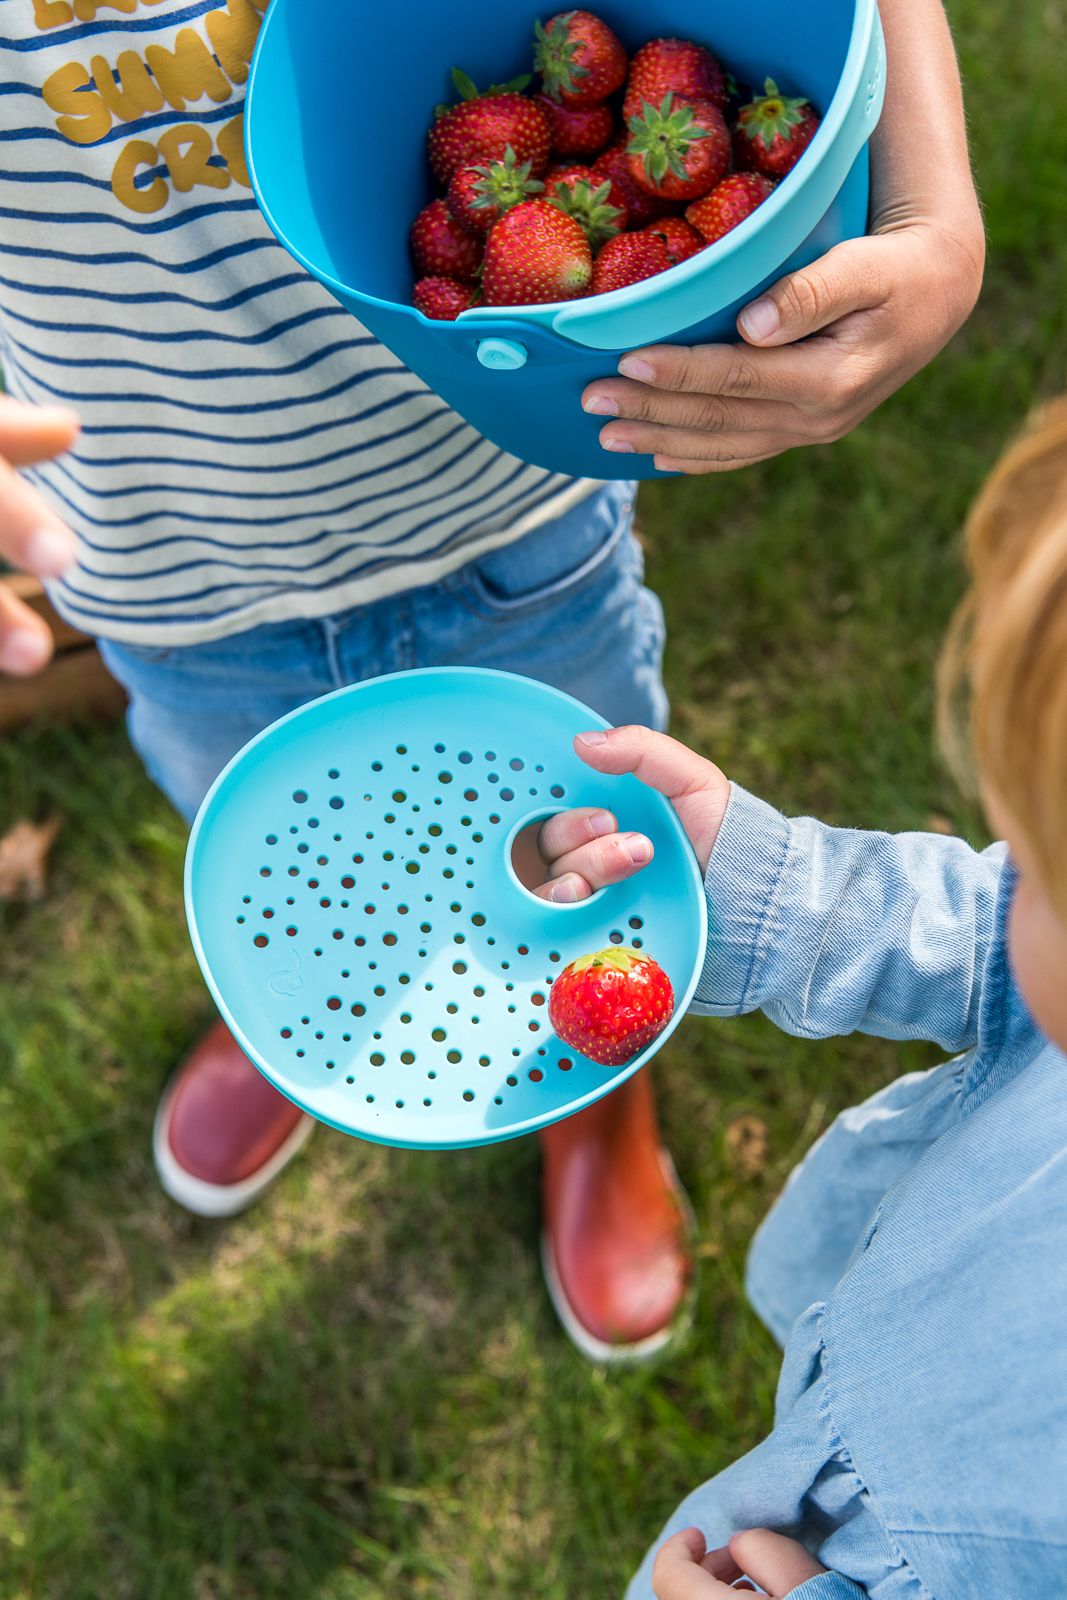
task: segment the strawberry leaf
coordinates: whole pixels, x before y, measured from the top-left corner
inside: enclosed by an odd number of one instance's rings
[[[463,101],[479,98],[480,93],[473,81],[462,69],[454,67],[451,74],[453,85]]]
[[[573,11],[557,17],[551,31],[546,30],[538,19],[535,23],[535,38],[534,61],[535,69],[542,77],[545,93],[558,104],[565,93],[573,92],[578,86],[580,79],[589,76],[589,69],[577,63],[577,54],[580,42],[571,38],[569,25],[574,15]]]
[[[679,179],[686,178],[685,156],[697,140],[709,137],[708,131],[694,123],[691,107],[683,104],[672,110],[674,97],[668,92],[657,109],[645,102],[641,115],[629,119],[631,137],[627,147],[630,154],[643,156],[646,175],[657,187],[669,172]]]
[[[587,179],[581,179],[572,185],[557,183],[553,185],[554,193],[547,197],[550,202],[576,221],[586,234],[594,254],[611,238],[619,233],[622,211],[610,203],[611,183],[609,179],[593,189]]]
[[[502,84],[494,84],[484,92],[487,97],[513,93],[523,93],[530,85],[532,81],[532,74],[521,74]]]
[[[769,151],[778,137],[788,141],[793,130],[802,124],[809,102],[802,97],[789,97],[781,94],[772,78],[767,78],[764,85],[765,93],[740,111],[738,119],[739,130],[752,142],[762,140],[765,149]]]

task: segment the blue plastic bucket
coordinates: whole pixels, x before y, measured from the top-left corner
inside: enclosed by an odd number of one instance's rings
[[[769,74],[785,92],[807,94],[823,114],[823,123],[799,164],[760,209],[716,245],[665,274],[604,296],[513,310],[474,309],[453,323],[431,321],[411,307],[412,271],[406,244],[411,221],[432,194],[424,142],[434,104],[452,99],[449,70],[459,64],[480,84],[529,70],[533,20],[553,8],[478,0],[451,7],[420,0],[365,7],[349,0],[273,0],[262,28],[249,82],[246,116],[248,164],[257,200],[279,241],[372,333],[481,433],[516,457],[559,472],[596,479],[657,475],[648,458],[611,455],[598,444],[601,420],[583,414],[579,399],[587,383],[614,372],[617,354],[649,342],[703,343],[734,339],[736,312],[762,288],[866,229],[868,205],[867,145],[884,97],[885,53],[876,0],[763,0],[756,15],[743,3],[703,5],[695,0],[610,0],[600,10],[631,50],[657,35],[688,36],[708,44],[742,80],[760,83]]]

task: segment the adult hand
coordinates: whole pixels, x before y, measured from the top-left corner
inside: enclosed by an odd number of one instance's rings
[[[800,1543],[766,1530],[750,1530],[733,1536],[728,1547],[708,1552],[703,1534],[696,1528],[686,1529],[666,1541],[657,1554],[651,1578],[657,1600],[726,1600],[740,1589],[754,1591],[754,1583],[742,1580],[745,1573],[773,1600],[780,1600],[825,1570]]]
[[[78,434],[78,418],[63,408],[34,407],[0,395],[0,557],[15,568],[42,578],[61,576],[75,561],[74,537],[43,499],[15,469],[48,460],[69,449]],[[0,672],[27,676],[45,667],[52,653],[52,638],[45,622],[0,583]]]
[[[737,327],[744,344],[687,348],[657,347],[632,352],[620,361],[620,377],[597,381],[586,390],[582,404],[593,414],[618,417],[600,433],[605,449],[653,454],[658,468],[692,474],[734,470],[799,445],[832,442],[846,433],[936,354],[966,319],[978,296],[984,263],[984,231],[970,170],[958,67],[941,0],[879,0],[887,54],[885,105],[871,142],[871,231],[868,237],[839,245],[809,267],[786,277],[741,312]]]
[[[729,800],[729,781],[718,767],[674,739],[636,724],[607,730],[594,730],[578,735],[574,744],[577,755],[598,772],[613,775],[632,774],[671,800],[704,872]],[[548,880],[533,891],[541,897],[557,903],[573,903],[589,897],[597,889],[631,876],[653,858],[653,843],[642,833],[620,831],[615,815],[605,810],[579,808],[552,816],[539,830],[537,844]]]
[[[789,448],[838,440],[935,356],[966,318],[977,295],[982,270],[973,253],[925,222],[842,244],[808,268],[784,278],[740,314],[738,328],[745,342],[737,345],[655,346],[624,356],[619,364],[620,378],[597,381],[584,392],[585,411],[620,418],[602,429],[601,444],[608,450],[652,454],[659,469],[691,474],[734,470],[772,457]]]

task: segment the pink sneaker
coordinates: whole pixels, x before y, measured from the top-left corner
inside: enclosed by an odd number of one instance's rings
[[[170,1079],[158,1108],[153,1135],[154,1160],[163,1190],[187,1210],[199,1216],[216,1218],[234,1215],[257,1200],[304,1144],[313,1129],[313,1120],[274,1089],[245,1056],[222,1021],[217,1022]]]

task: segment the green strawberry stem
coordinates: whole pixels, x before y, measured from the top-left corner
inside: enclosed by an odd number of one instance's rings
[[[508,145],[503,160],[475,168],[480,175],[471,204],[476,209],[493,208],[501,214],[532,195],[541,192],[544,186],[540,181],[531,177],[532,161],[519,164],[513,148]]]
[[[805,106],[809,103],[802,97],[789,97],[782,95],[773,79],[767,78],[764,85],[764,96],[756,99],[742,111],[740,120],[745,135],[754,141],[758,138],[762,139],[765,149],[769,150],[779,136],[787,142],[793,130],[803,122]]]
[[[644,101],[642,113],[629,119],[631,135],[627,150],[632,154],[643,155],[646,174],[658,186],[669,172],[679,179],[688,177],[683,159],[697,140],[709,137],[708,131],[695,124],[691,107],[684,105],[672,110],[674,97],[668,92],[658,109]]]
[[[505,83],[492,85],[485,91],[479,90],[475,83],[464,70],[455,66],[451,72],[452,81],[461,101],[466,101],[512,93],[523,93],[532,81],[532,74],[519,75]],[[453,107],[443,103],[435,106],[435,117],[438,121]]]
[[[619,233],[622,213],[619,208],[610,204],[611,181],[607,180],[594,189],[584,177],[572,185],[558,183],[553,185],[554,193],[547,196],[550,202],[576,221],[583,229],[595,254],[606,241]]]
[[[571,39],[569,25],[574,11],[558,16],[551,32],[546,31],[539,19],[535,23],[535,42],[534,61],[535,69],[542,78],[546,94],[559,104],[563,92],[573,92],[578,86],[578,80],[589,75],[589,69],[578,64],[576,58],[579,42]]]
[[[608,948],[576,959],[571,965],[573,972],[581,972],[593,967],[613,967],[625,973],[629,972],[633,965],[647,959],[635,948],[623,946],[613,946]]]

